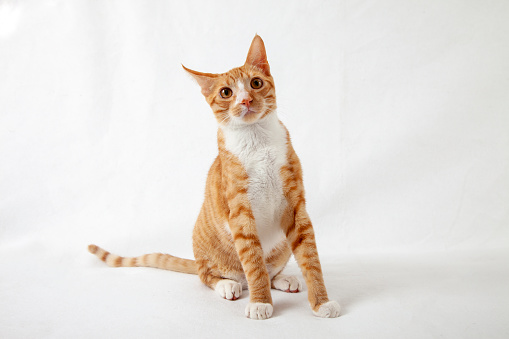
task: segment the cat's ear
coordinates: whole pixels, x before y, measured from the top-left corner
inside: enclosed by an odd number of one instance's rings
[[[217,74],[205,73],[200,72],[189,69],[182,65],[182,66],[196,81],[199,85],[200,85],[202,94],[206,97],[208,97],[212,92],[215,83],[218,76]]]
[[[270,69],[266,54],[265,47],[263,41],[259,35],[255,35],[250,47],[246,60],[245,64],[251,65],[256,67],[260,69],[268,76],[270,76]]]

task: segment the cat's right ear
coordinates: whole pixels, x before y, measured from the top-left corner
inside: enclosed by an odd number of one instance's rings
[[[183,69],[189,73],[196,81],[199,85],[200,85],[202,94],[206,97],[207,97],[211,94],[218,76],[217,74],[205,73],[200,72],[189,69],[182,65]]]

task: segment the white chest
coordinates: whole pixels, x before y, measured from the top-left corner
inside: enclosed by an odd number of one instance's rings
[[[283,187],[280,175],[280,168],[287,163],[287,139],[286,132],[274,114],[255,124],[232,128],[223,128],[226,149],[239,158],[249,177],[248,196],[256,222],[258,233],[264,253],[267,254],[285,238],[281,228],[281,217],[287,203],[283,193]]]

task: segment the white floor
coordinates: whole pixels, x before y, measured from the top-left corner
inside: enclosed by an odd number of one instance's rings
[[[313,316],[307,303],[306,291],[295,295],[273,290],[274,317],[265,321],[254,321],[244,317],[244,307],[249,298],[246,292],[240,300],[232,302],[220,299],[214,292],[201,284],[196,276],[146,268],[110,268],[86,252],[85,246],[65,256],[56,256],[42,244],[33,244],[2,250],[0,257],[2,272],[0,279],[0,338],[220,338],[225,336],[243,338],[315,338],[320,337],[357,338],[509,338],[509,279],[508,252],[419,254],[407,255],[362,255],[342,257],[327,256],[321,259],[330,298],[338,300],[342,306],[342,315],[336,319],[321,319]],[[292,261],[287,268],[288,273],[300,275],[296,263]]]

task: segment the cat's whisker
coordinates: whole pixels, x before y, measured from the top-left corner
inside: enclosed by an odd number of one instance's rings
[[[225,121],[230,119],[230,115],[228,114],[226,114],[225,118],[219,123],[221,124],[225,122]]]

